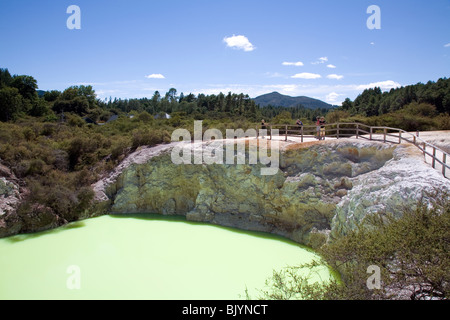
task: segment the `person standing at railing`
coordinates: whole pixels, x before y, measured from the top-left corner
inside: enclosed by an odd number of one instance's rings
[[[316,123],[317,136],[316,137],[319,141],[320,139],[320,117],[317,117],[316,120],[317,120]]]
[[[265,138],[264,133],[267,128],[264,118],[261,122],[262,134],[262,139],[263,139]]]
[[[301,134],[303,125],[302,121],[299,119],[297,119],[296,124],[297,125],[299,129],[299,133]]]
[[[320,140],[325,140],[326,132],[325,126],[326,122],[324,117],[321,117],[319,121],[320,131],[319,141]]]

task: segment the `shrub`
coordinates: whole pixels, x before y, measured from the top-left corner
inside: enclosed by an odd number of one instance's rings
[[[67,152],[63,150],[57,149],[56,150],[52,150],[53,156],[53,160],[52,165],[53,165],[55,169],[62,171],[68,171],[69,169],[69,156]]]
[[[44,173],[45,162],[43,160],[39,159],[34,159],[30,161],[28,168],[26,172],[26,175],[40,175]]]
[[[437,117],[436,121],[438,130],[450,130],[450,115],[448,114],[441,114],[441,115]]]
[[[437,109],[434,105],[427,103],[423,103],[413,102],[408,105],[404,107],[401,111],[398,112],[402,113],[417,116],[432,117],[436,116],[438,114]]]
[[[114,162],[114,160],[118,160],[120,156],[124,155],[127,151],[127,150],[130,146],[130,143],[128,139],[123,138],[119,138],[119,139],[115,141],[112,147],[111,154],[111,158]]]
[[[42,130],[40,131],[40,135],[47,136],[51,136],[55,133],[57,125],[56,125],[52,123],[46,123],[42,126]]]
[[[83,127],[86,123],[81,117],[75,114],[66,113],[65,115],[67,123],[72,127]]]
[[[79,215],[83,213],[90,208],[91,205],[95,195],[93,191],[90,187],[81,187],[77,193],[77,202],[75,207],[74,208],[74,212],[75,214],[74,219],[76,220],[78,216]]]
[[[295,298],[341,300],[403,299],[420,300],[439,299],[446,300],[450,298],[450,257],[448,253],[450,249],[450,199],[448,193],[437,191],[434,193],[425,195],[414,208],[405,208],[400,218],[394,218],[395,214],[378,213],[368,217],[358,228],[322,247],[319,252],[325,260],[302,266],[289,268],[280,272],[275,272],[272,278],[268,281],[269,289],[263,292],[262,299],[286,299]],[[298,276],[296,269],[309,268],[325,264],[340,272],[340,278],[324,284],[310,284],[307,277]],[[381,288],[372,290],[366,285],[369,275],[367,271],[369,266],[379,266],[381,273]]]
[[[139,129],[134,131],[133,130],[132,144],[132,148],[136,149],[140,146],[145,146],[143,145],[152,146],[167,141],[167,139],[168,135],[170,140],[170,137],[167,131],[156,130],[144,129]]]
[[[334,123],[341,122],[341,119],[344,119],[349,117],[350,115],[348,112],[344,111],[332,111],[327,114],[325,118],[326,118],[327,123]]]
[[[290,112],[284,111],[273,118],[272,123],[275,124],[288,124],[292,123],[292,115]]]
[[[149,112],[144,111],[137,116],[138,120],[143,122],[146,123],[151,123],[153,120],[153,116],[148,113]]]
[[[36,138],[36,134],[34,130],[32,128],[28,127],[27,127],[23,129],[23,134],[26,140],[31,141],[35,139]]]

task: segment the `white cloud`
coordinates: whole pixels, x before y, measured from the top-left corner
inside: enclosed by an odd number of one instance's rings
[[[371,42],[370,45],[375,45],[375,42]]]
[[[266,87],[271,87],[276,89],[282,92],[282,93],[291,94],[295,92],[298,88],[298,86],[296,85],[271,85],[273,86],[268,86]]]
[[[255,47],[249,40],[246,36],[240,35],[236,36],[236,35],[231,36],[233,37],[225,37],[223,40],[227,45],[229,47],[246,51],[247,52],[254,51]]]
[[[299,62],[301,61],[297,62],[283,62],[282,65],[287,66],[304,66],[303,62]]]
[[[149,74],[151,75],[147,75],[146,78],[151,79],[165,79],[164,75],[160,74]]]
[[[286,76],[282,74],[277,72],[266,72],[264,75],[269,78],[283,78]]]
[[[344,78],[344,76],[335,74],[331,74],[326,77],[329,79],[342,80],[340,79]]]
[[[300,73],[291,77],[291,78],[298,79],[317,79],[321,78],[321,75],[317,74],[309,73]]]
[[[328,64],[330,65],[327,65],[327,67],[333,69],[338,68],[334,65],[332,64]]]
[[[443,46],[447,48],[450,47],[450,43],[447,44]]]
[[[322,57],[320,58],[316,61],[311,63],[314,64],[322,64],[326,62],[328,62],[328,58],[326,57]]]
[[[334,104],[339,101],[336,100],[341,96],[343,95],[341,94],[339,94],[335,92],[333,92],[329,93],[326,97],[326,102],[333,104]]]
[[[376,87],[380,87],[384,91],[401,87],[401,84],[398,83],[391,80],[386,80],[388,81],[384,81],[372,83],[365,85],[359,85],[355,88],[358,90],[364,91],[363,90],[372,88]]]

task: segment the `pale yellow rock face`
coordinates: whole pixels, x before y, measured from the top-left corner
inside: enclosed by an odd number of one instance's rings
[[[157,213],[165,215],[185,215],[188,220],[201,221],[248,230],[264,231],[282,235],[303,244],[318,247],[331,237],[342,234],[363,220],[366,214],[380,210],[399,210],[402,206],[416,202],[418,194],[435,186],[448,187],[448,180],[428,168],[413,147],[351,141],[341,141],[310,145],[306,148],[301,146],[290,146],[281,153],[279,170],[274,176],[261,176],[262,164],[250,165],[193,165],[176,165],[172,163],[169,150],[142,163],[132,164],[123,170],[114,183],[109,184],[105,190],[111,204],[111,213]]]

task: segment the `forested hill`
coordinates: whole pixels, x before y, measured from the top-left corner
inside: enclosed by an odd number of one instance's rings
[[[429,116],[440,114],[450,114],[450,79],[442,78],[436,82],[430,81],[426,84],[420,83],[390,90],[389,92],[384,92],[378,87],[371,89],[367,89],[353,101],[347,98],[340,109],[348,112],[352,115],[360,115],[368,117],[377,116],[400,111],[414,111],[419,108]]]
[[[285,108],[293,107],[302,106],[309,109],[330,109],[335,107],[331,105],[320,100],[315,99],[303,96],[297,97],[293,97],[281,94],[277,92],[273,92],[268,94],[262,95],[253,99],[258,106],[263,107],[269,106],[280,107],[287,107]]]

